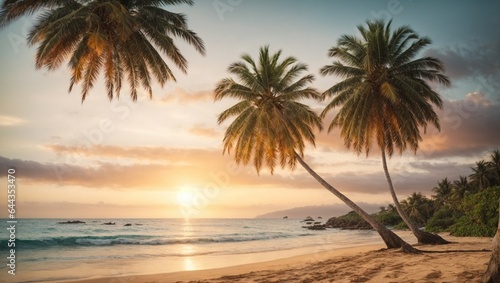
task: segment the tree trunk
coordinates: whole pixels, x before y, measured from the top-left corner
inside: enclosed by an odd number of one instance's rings
[[[357,205],[344,195],[329,184],[314,171],[310,168],[300,156],[299,154],[295,153],[295,155],[300,164],[322,185],[329,191],[341,200],[346,204],[361,217],[371,225],[379,234],[383,240],[389,250],[390,249],[401,248],[403,252],[408,253],[418,253],[419,251],[403,240],[397,235],[364,211]]]
[[[412,222],[406,212],[402,208],[396,195],[392,182],[388,169],[387,164],[385,152],[385,148],[381,148],[382,156],[383,166],[385,174],[389,187],[391,195],[397,211],[400,216],[410,229],[420,244],[427,244],[436,245],[447,244],[451,242],[449,242],[438,235],[433,233],[429,233],[421,230]]]
[[[499,200],[499,221],[497,231],[495,236],[493,240],[493,249],[492,253],[486,273],[483,275],[482,282],[485,283],[491,283],[500,282],[500,198]]]

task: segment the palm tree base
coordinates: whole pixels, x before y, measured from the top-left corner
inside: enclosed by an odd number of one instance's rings
[[[394,233],[392,231],[383,229],[377,231],[385,243],[389,250],[390,249],[398,249],[398,248],[405,253],[416,254],[421,253],[421,251],[415,248],[411,245],[407,243]]]
[[[440,245],[448,244],[452,243],[448,241],[443,238],[437,234],[421,231],[415,234],[419,244],[436,245]]]

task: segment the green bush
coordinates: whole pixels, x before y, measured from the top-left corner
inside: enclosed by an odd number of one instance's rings
[[[379,212],[375,215],[376,219],[382,223],[387,226],[394,226],[401,222],[402,220],[398,213],[396,211],[392,211],[386,210],[385,211],[381,211]]]
[[[447,231],[449,227],[456,223],[463,214],[463,212],[459,211],[455,208],[448,205],[445,205],[435,212],[431,219],[429,219],[425,228],[426,232],[440,232]]]
[[[397,225],[393,226],[393,229],[398,230],[408,230],[409,228],[405,222],[403,221],[399,222]]]
[[[462,202],[462,208],[464,212],[464,215],[458,219],[456,223],[449,227],[449,232],[455,236],[474,236],[493,237],[496,232],[498,224],[498,210],[500,195],[500,186],[489,188],[475,194],[467,196]]]

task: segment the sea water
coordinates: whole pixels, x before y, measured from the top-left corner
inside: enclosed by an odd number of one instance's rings
[[[303,228],[305,224],[298,219],[78,219],[86,223],[78,224],[58,224],[69,219],[18,219],[16,226],[15,253],[16,257],[16,276],[8,275],[7,257],[10,253],[6,218],[0,223],[3,232],[0,236],[0,282],[37,282],[158,273],[214,268],[270,260],[297,255],[314,253],[341,248],[372,244],[384,244],[375,231],[329,229],[321,231],[310,230]],[[115,225],[104,225],[112,221]]]

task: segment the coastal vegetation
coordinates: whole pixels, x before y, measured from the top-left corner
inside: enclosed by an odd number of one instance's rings
[[[496,234],[499,218],[498,213],[498,202],[500,198],[500,179],[497,174],[499,149],[491,151],[490,160],[483,160],[476,162],[476,166],[471,168],[472,173],[468,177],[460,176],[458,180],[450,181],[446,178],[437,182],[437,186],[433,188],[434,195],[427,197],[419,192],[415,192],[400,202],[401,207],[410,218],[412,222],[429,232],[448,232],[454,236],[492,237]],[[397,212],[393,204],[386,207],[381,207],[379,212],[373,214],[372,216],[385,225],[397,229],[409,229]],[[365,227],[366,223],[362,219],[351,213],[336,218],[342,220],[349,225],[340,228],[357,227]],[[481,171],[484,178],[477,178],[478,164],[484,165],[486,169]],[[483,183],[487,182],[491,186],[483,188],[480,183],[481,179]]]

